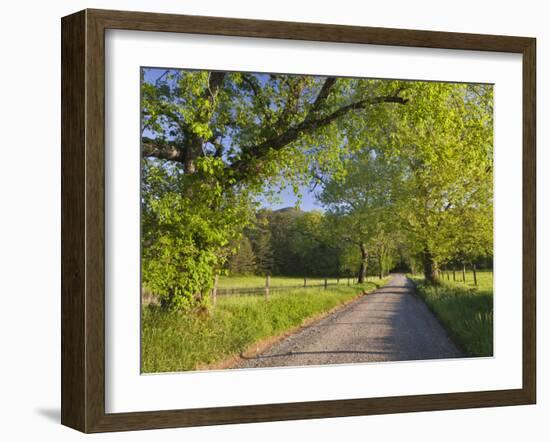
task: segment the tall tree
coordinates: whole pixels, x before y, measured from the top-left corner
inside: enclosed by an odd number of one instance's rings
[[[480,256],[492,254],[492,87],[488,85],[413,82],[407,87],[406,94],[411,102],[410,106],[381,108],[376,117],[355,132],[355,143],[362,142],[366,147],[353,152],[345,163],[346,173],[343,177],[333,175],[326,184],[320,199],[337,218],[343,237],[359,246],[361,259],[358,279],[362,280],[369,261],[369,254],[378,256],[377,268],[383,271],[383,260],[391,261],[388,251],[394,249],[396,239],[408,242],[406,248],[411,258],[418,257],[422,263],[425,279],[435,283],[439,265],[453,259],[470,260]]]
[[[327,207],[329,214],[333,219],[334,233],[337,237],[358,247],[360,259],[358,270],[357,280],[361,283],[365,281],[370,257],[374,252],[379,259],[380,266],[392,249],[389,245],[391,241],[386,232],[394,228],[395,208],[396,182],[399,178],[399,170],[396,163],[381,150],[370,147],[364,147],[346,161],[346,177],[332,177],[324,183],[324,189],[320,196],[320,201]]]
[[[228,265],[228,269],[231,275],[250,275],[254,273],[256,269],[256,259],[250,240],[244,235],[238,245],[236,253],[229,258]]]
[[[405,104],[402,82],[289,75],[236,73],[174,70],[156,71],[144,69],[142,75],[142,152],[143,159],[142,203],[147,214],[142,223],[143,241],[144,282],[175,304],[185,306],[202,301],[211,284],[213,274],[227,259],[228,243],[253,220],[249,206],[254,196],[273,183],[299,184],[310,181],[318,171],[325,173],[342,173],[341,152],[355,149],[354,133],[369,117],[375,119],[377,108]],[[193,283],[184,281],[188,275]],[[182,214],[167,214],[171,210]],[[167,184],[158,177],[166,178]]]
[[[409,240],[422,260],[425,279],[436,282],[438,265],[452,258],[467,244],[478,243],[478,247],[486,251],[492,248],[492,196],[493,140],[492,85],[479,85],[417,82],[412,84],[407,93],[415,105],[404,109],[392,109],[390,132],[388,139],[389,150],[399,159],[403,170],[402,196],[399,206],[399,213]]]
[[[261,274],[273,274],[274,266],[274,259],[272,245],[272,237],[269,225],[269,220],[266,210],[259,212],[252,227],[247,230],[247,235],[250,239],[255,257],[255,272]]]
[[[336,277],[340,276],[340,263],[341,247],[334,239],[331,233],[331,226],[322,212],[318,211],[304,212],[300,217],[296,219],[291,228],[290,236],[292,239],[290,246],[290,250],[298,257],[298,266],[300,275],[332,276]]]

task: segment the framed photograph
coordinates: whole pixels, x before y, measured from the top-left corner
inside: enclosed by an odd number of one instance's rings
[[[529,404],[536,401],[535,288],[536,277],[535,38],[98,10],[86,10],[62,18],[62,423],[85,433]]]

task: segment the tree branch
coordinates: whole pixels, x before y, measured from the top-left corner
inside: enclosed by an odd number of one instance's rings
[[[142,157],[152,157],[167,160],[180,162],[184,162],[184,149],[178,143],[171,141],[166,141],[160,142],[146,137],[142,137]]]
[[[243,176],[256,172],[255,167],[250,161],[255,159],[261,160],[272,150],[280,150],[289,144],[295,141],[304,133],[309,133],[328,125],[352,111],[364,109],[369,106],[384,103],[406,104],[409,100],[398,96],[402,89],[397,90],[395,94],[364,99],[344,106],[324,116],[320,116],[319,113],[329,96],[337,80],[333,77],[327,77],[310,109],[305,118],[301,122],[290,127],[280,134],[274,136],[257,145],[243,148],[241,158],[228,166],[232,170],[239,175]],[[180,162],[185,164],[191,169],[187,163],[191,163],[200,153],[194,146],[206,140],[190,140],[184,145],[171,141],[157,141],[143,136],[142,141],[142,156]],[[211,72],[208,81],[208,86],[204,92],[205,97],[213,104],[225,77],[226,72]],[[215,150],[220,150],[218,145]]]
[[[316,118],[310,117],[311,111],[302,122],[289,128],[284,132],[253,147],[243,148],[244,156],[230,167],[239,174],[246,173],[250,158],[260,159],[266,156],[270,150],[279,150],[299,138],[304,133],[309,133],[315,130],[326,126],[339,118],[352,111],[357,110],[364,109],[369,106],[384,103],[389,103],[406,104],[408,100],[397,95],[382,96],[361,100],[342,107],[323,117]],[[328,78],[314,104],[325,100],[332,86],[330,80],[327,86]]]
[[[183,163],[187,172],[194,173],[195,169],[194,161],[200,156],[204,154],[204,140],[192,132],[187,126],[186,122],[178,119],[174,116],[174,120],[185,134],[185,144],[177,143],[173,141],[158,141],[143,136],[141,145],[143,157],[150,157]],[[215,100],[227,73],[214,71],[209,73],[208,84],[202,92],[202,96],[210,101],[210,110],[214,107]],[[205,119],[211,119],[212,112],[209,112]],[[217,151],[220,146],[215,146]],[[165,75],[167,71],[162,75]]]
[[[221,86],[226,75],[226,72],[214,71],[210,73],[209,80],[208,91],[210,95],[209,99],[213,102]]]
[[[324,82],[322,87],[306,117],[306,121],[312,119],[326,101],[326,100],[332,89],[337,79],[333,77],[327,77]]]
[[[254,95],[258,96],[260,94],[260,90],[259,86],[256,82],[256,81],[255,77],[252,77],[248,74],[242,74],[241,77],[243,80],[248,86],[252,91]]]

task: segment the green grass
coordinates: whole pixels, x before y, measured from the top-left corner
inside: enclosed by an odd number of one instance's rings
[[[444,275],[439,286],[428,285],[421,276],[409,276],[414,282],[420,295],[429,307],[444,325],[455,342],[470,356],[493,356],[493,277],[492,272],[477,272],[478,286],[474,285],[473,276],[471,272],[467,275],[466,284],[462,280],[462,273],[456,272],[456,281],[452,280],[452,272],[449,279]]]
[[[301,289],[273,294],[266,303],[263,296],[224,296],[219,298],[212,315],[204,317],[176,312],[165,312],[155,305],[144,306],[142,310],[142,371],[148,373],[193,370],[200,366],[211,364],[243,351],[255,342],[269,337],[276,336],[303,323],[306,319],[336,307],[359,295],[362,290],[369,291],[376,289],[378,284],[370,282],[360,285],[348,285],[332,286],[325,290],[321,288]],[[387,283],[389,277],[377,283],[382,284]]]
[[[252,276],[222,276],[219,278],[218,287],[222,289],[251,288],[257,288],[264,287],[266,282],[265,276]],[[270,286],[278,287],[291,286],[303,286],[304,278],[300,277],[272,276],[270,279]],[[307,277],[307,285],[320,285],[324,284],[324,278]],[[337,278],[328,278],[327,282],[330,284],[337,284]],[[366,280],[374,282],[379,281],[378,277],[371,276]],[[347,284],[347,278],[340,278],[340,284]],[[350,283],[354,282],[356,278],[350,278]]]

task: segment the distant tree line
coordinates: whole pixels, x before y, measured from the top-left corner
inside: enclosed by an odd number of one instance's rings
[[[241,238],[232,244],[232,252],[227,262],[226,269],[230,275],[273,275],[331,277],[357,277],[360,264],[360,253],[352,244],[340,241],[334,230],[329,218],[321,211],[304,211],[295,207],[288,207],[277,210],[263,209],[257,213],[255,221],[245,230]],[[368,274],[382,276],[388,273],[395,262],[394,255],[389,259],[380,260],[373,254],[367,264]]]

